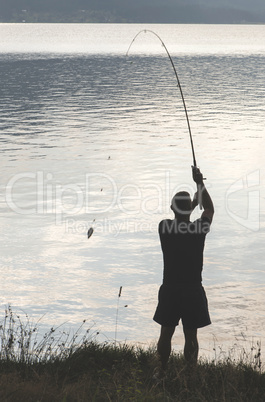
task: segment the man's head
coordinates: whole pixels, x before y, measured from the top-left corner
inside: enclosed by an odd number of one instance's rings
[[[181,191],[181,192],[176,193],[172,199],[171,206],[172,211],[177,215],[188,216],[191,214],[192,210],[192,203],[191,198],[189,193],[185,191]]]

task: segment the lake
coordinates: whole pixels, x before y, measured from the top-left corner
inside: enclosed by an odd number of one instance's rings
[[[149,29],[160,35],[173,58],[180,80],[189,115],[197,162],[206,178],[205,182],[214,202],[216,212],[211,231],[207,237],[204,261],[203,282],[208,298],[212,325],[199,330],[200,355],[233,354],[243,347],[248,351],[265,340],[264,200],[265,196],[264,135],[265,97],[265,25],[186,25],[64,24],[0,24],[0,111],[1,171],[0,187],[1,291],[0,304],[3,316],[8,304],[21,315],[26,314],[39,323],[43,331],[57,325],[73,330],[85,319],[98,340],[135,342],[144,345],[156,343],[160,328],[152,319],[162,278],[162,258],[157,228],[161,219],[172,216],[169,208],[172,195],[179,189],[196,191],[191,176],[192,156],[187,125],[180,94],[171,64],[159,39],[149,32],[140,34],[131,47],[129,57],[125,56],[131,41],[140,30]],[[183,332],[177,329],[174,339],[175,350],[182,350]],[[94,235],[87,240],[87,231],[93,225]],[[197,209],[194,219],[201,213]]]

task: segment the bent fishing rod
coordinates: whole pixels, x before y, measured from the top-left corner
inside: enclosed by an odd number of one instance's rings
[[[178,87],[180,91],[181,96],[185,112],[188,128],[190,140],[193,159],[193,167],[198,169],[197,166],[193,142],[191,130],[188,114],[184,97],[182,89],[176,69],[171,56],[165,44],[159,35],[155,32],[151,30],[145,29],[146,30],[142,30],[136,34],[131,43],[127,51],[126,56],[128,56],[130,50],[132,45],[138,36],[142,33],[150,33],[154,35],[159,39],[167,54],[173,68],[177,81]]]
[[[138,32],[133,39],[126,53],[126,58],[128,55],[132,45],[135,41],[138,36],[142,33],[150,33],[154,35],[158,38],[165,50],[167,54],[173,68],[177,82],[178,88],[179,88],[183,104],[187,123],[188,127],[190,141],[193,159],[193,168],[198,170],[199,171],[196,160],[194,148],[193,141],[189,119],[185,101],[182,89],[176,69],[171,56],[165,44],[159,35],[155,32],[151,30],[146,29]],[[95,218],[92,223],[92,225],[88,230],[87,235],[88,239],[91,237],[94,231],[93,224],[95,222]],[[199,203],[201,210],[202,208],[201,201],[199,199]]]

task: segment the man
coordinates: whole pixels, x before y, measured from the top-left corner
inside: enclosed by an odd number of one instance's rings
[[[157,346],[157,350],[161,365],[162,373],[166,368],[171,350],[171,340],[176,327],[181,319],[185,338],[184,357],[190,364],[196,364],[199,350],[197,335],[197,329],[211,324],[208,308],[207,299],[202,285],[203,253],[206,234],[209,232],[214,212],[213,204],[209,194],[203,182],[203,176],[198,168],[193,167],[193,178],[197,185],[197,191],[192,202],[188,192],[180,192],[175,195],[172,200],[171,208],[175,215],[175,220],[166,219],[159,223],[159,233],[164,262],[163,283],[160,288],[158,298],[158,305],[153,319],[162,326],[160,336]],[[203,211],[200,219],[190,223],[190,214],[199,202],[202,206]]]

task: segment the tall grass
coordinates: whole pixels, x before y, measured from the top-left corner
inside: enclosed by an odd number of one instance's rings
[[[29,365],[37,363],[45,363],[60,359],[64,359],[70,356],[78,345],[86,342],[94,336],[90,329],[84,330],[85,319],[73,335],[62,329],[62,325],[57,327],[51,327],[50,330],[41,336],[38,324],[39,322],[35,323],[29,319],[26,313],[23,321],[20,315],[13,312],[10,305],[5,310],[4,318],[0,324],[0,362],[10,363],[25,364]]]
[[[232,349],[227,358],[200,361],[196,367],[191,367],[186,364],[182,354],[173,353],[170,358],[166,377],[158,382],[153,376],[157,364],[156,350],[153,346],[145,350],[136,346],[106,342],[99,345],[92,330],[85,330],[83,321],[80,328],[71,336],[60,328],[53,328],[41,337],[38,330],[38,325],[31,322],[27,316],[25,322],[8,307],[0,327],[1,348],[0,355],[0,401],[7,402],[33,402],[110,401],[169,401],[210,401],[222,401],[265,402],[265,375],[261,367],[261,344],[252,345],[249,351],[243,350],[238,357]]]

